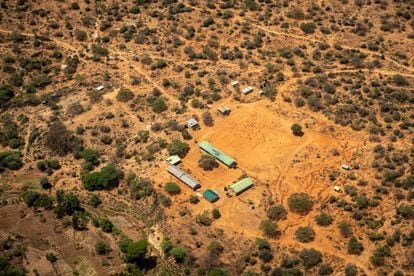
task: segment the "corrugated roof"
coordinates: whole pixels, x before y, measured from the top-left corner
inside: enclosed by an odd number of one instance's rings
[[[252,186],[253,186],[253,181],[249,178],[245,178],[236,183],[231,185],[230,187],[233,191],[234,193],[239,194]]]
[[[184,171],[177,167],[173,165],[170,165],[167,170],[170,173],[176,177],[187,185],[194,190],[195,190],[201,187],[200,183],[196,180],[190,176]]]
[[[196,119],[192,118],[190,118],[190,119],[186,121],[187,128],[188,127],[193,127],[198,125],[198,123]]]
[[[230,167],[234,167],[236,165],[236,161],[232,158],[219,150],[206,141],[204,141],[199,143],[199,147],[203,149],[205,151],[213,156],[220,161],[226,165]]]

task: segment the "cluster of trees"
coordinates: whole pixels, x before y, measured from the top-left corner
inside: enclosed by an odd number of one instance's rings
[[[0,152],[0,173],[8,169],[12,170],[16,170],[20,169],[23,165],[23,163],[21,157],[22,157],[20,152],[13,152],[9,151],[7,152]]]
[[[111,164],[104,167],[99,171],[86,173],[81,176],[83,185],[86,189],[91,191],[96,190],[106,190],[111,189],[118,186],[121,177],[121,173],[117,170],[115,166]]]

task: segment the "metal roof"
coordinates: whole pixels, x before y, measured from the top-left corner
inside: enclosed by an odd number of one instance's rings
[[[229,167],[235,167],[237,163],[236,162],[234,159],[222,152],[216,148],[206,141],[204,141],[199,143],[199,147],[216,158],[217,159]]]
[[[186,126],[189,127],[193,127],[198,125],[197,119],[196,121],[194,118],[190,118],[190,119],[186,121]]]
[[[174,165],[175,165],[181,162],[181,158],[177,155],[174,155],[169,157],[166,160],[169,164]]]
[[[187,174],[187,173],[176,166],[170,164],[167,170],[167,171],[176,177],[187,185],[194,190],[195,190],[201,187],[200,183],[196,180]]]
[[[249,178],[245,178],[236,183],[231,185],[230,187],[233,191],[234,193],[239,194],[241,193],[252,186],[253,186],[253,181]]]
[[[253,91],[253,88],[250,86],[247,87],[242,90],[243,95],[244,94],[247,94]]]
[[[218,200],[219,197],[217,193],[210,189],[207,189],[207,190],[203,192],[203,197],[210,202],[214,202],[214,201]]]

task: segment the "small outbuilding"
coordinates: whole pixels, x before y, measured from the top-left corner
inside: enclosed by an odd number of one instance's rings
[[[227,115],[226,116],[230,114],[231,110],[230,107],[226,106],[222,106],[218,108],[218,112],[223,115]]]
[[[105,86],[101,85],[95,88],[95,89],[99,91],[103,90],[105,88],[103,87]]]
[[[176,165],[180,163],[181,163],[181,159],[178,155],[174,155],[169,157],[166,159],[167,160],[165,161],[171,165]]]
[[[342,192],[341,188],[338,186],[334,186],[333,189],[335,192],[340,193]]]
[[[198,127],[198,121],[196,119],[192,118],[190,118],[190,119],[186,121],[186,127],[189,128],[193,128],[193,129]]]
[[[237,81],[233,81],[231,84],[233,88],[235,88],[239,87],[239,82]]]
[[[219,198],[218,194],[214,191],[210,189],[207,189],[207,190],[203,192],[203,197],[208,201],[212,203],[218,200]]]
[[[342,164],[341,168],[342,166],[342,169],[349,171],[350,169],[349,165],[345,164]]]
[[[249,178],[245,178],[234,184],[230,185],[230,189],[237,195],[241,194],[243,192],[253,186],[253,181]]]
[[[250,92],[253,92],[253,88],[250,86],[247,87],[242,90],[242,93],[245,95],[252,93]]]

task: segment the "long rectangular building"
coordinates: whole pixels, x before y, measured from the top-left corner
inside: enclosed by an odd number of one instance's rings
[[[237,195],[248,189],[253,186],[253,181],[249,178],[245,178],[234,184],[230,185],[230,187],[236,195]]]
[[[206,152],[213,156],[221,162],[227,166],[231,168],[235,168],[237,165],[236,161],[232,158],[213,146],[208,142],[206,141],[204,141],[199,143],[199,147]]]
[[[167,171],[183,182],[192,189],[195,190],[196,190],[201,187],[200,183],[196,180],[187,174],[187,173],[176,166],[170,164],[167,170]]]

